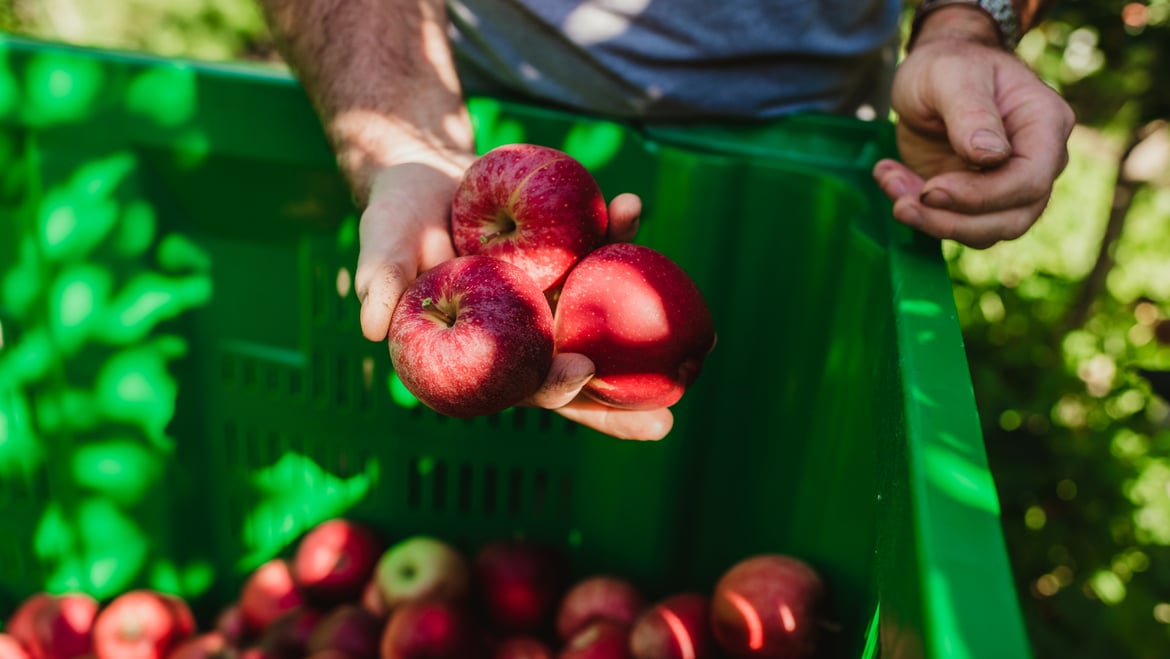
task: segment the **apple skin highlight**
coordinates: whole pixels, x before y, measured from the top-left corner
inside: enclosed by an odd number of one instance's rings
[[[633,243],[613,243],[595,250],[571,270],[561,290],[554,319],[556,351],[582,353],[593,361],[597,372],[583,390],[589,397],[612,407],[628,409],[654,409],[676,404],[701,372],[704,360],[714,346],[715,332],[712,316],[699,289],[681,267],[657,250]]]

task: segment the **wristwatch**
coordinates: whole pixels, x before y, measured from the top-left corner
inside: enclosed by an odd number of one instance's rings
[[[922,0],[917,6],[913,18],[909,43],[912,44],[922,21],[929,13],[942,7],[954,5],[965,5],[982,10],[994,20],[998,28],[1002,46],[1009,51],[1014,50],[1020,37],[1020,21],[1012,0]]]

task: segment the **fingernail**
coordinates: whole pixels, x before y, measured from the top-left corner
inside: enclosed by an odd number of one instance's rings
[[[970,143],[973,149],[980,151],[984,151],[995,154],[1002,154],[1009,151],[1010,145],[999,135],[992,131],[985,129],[980,129],[973,134]]]
[[[953,200],[948,193],[940,189],[933,189],[923,193],[920,197],[920,201],[924,204],[935,208],[948,209],[953,206]]]

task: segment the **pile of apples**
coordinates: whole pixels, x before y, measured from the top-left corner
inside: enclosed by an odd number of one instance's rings
[[[696,378],[715,341],[714,321],[699,289],[679,265],[653,248],[633,243],[606,243],[610,212],[596,180],[581,163],[562,151],[534,144],[508,144],[488,151],[469,166],[458,186],[451,206],[450,227],[456,257],[420,274],[405,291],[392,314],[388,340],[392,363],[405,387],[429,408],[451,417],[473,417],[495,413],[522,402],[538,390],[550,372],[554,354],[571,352],[588,356],[597,370],[582,393],[604,404],[628,410],[672,407]]]
[[[717,657],[800,659],[815,653],[825,593],[823,582],[813,569],[796,558],[778,554],[754,555],[728,568],[710,592],[679,592],[650,602],[634,581],[615,574],[593,574],[573,579],[564,554],[551,546],[518,539],[487,541],[469,556],[444,540],[428,535],[412,535],[384,548],[375,532],[355,521],[338,518],[316,525],[301,538],[290,557],[272,559],[254,570],[245,581],[236,600],[225,607],[213,623],[200,630],[186,602],[175,596],[150,590],[131,590],[102,605],[84,593],[34,594],[21,604],[0,636],[0,659],[701,659]]]

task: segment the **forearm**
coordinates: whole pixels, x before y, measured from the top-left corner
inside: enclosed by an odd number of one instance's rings
[[[441,167],[435,160],[445,154],[467,153],[473,150],[473,138],[446,33],[447,22],[443,0],[260,0],[283,57],[294,70],[320,117],[327,136],[337,156],[339,166],[359,203],[365,203],[373,174],[386,166],[416,161]]]

